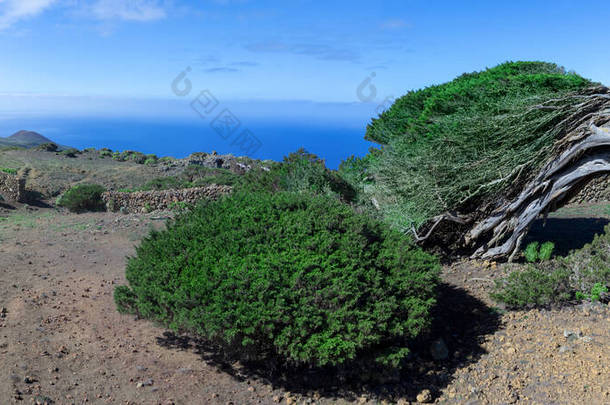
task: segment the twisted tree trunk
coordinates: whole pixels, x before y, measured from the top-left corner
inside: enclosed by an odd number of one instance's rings
[[[415,237],[422,243],[436,232],[447,231],[438,223],[451,221],[458,227],[461,241],[456,244],[470,252],[472,258],[492,260],[505,259],[512,260],[518,251],[522,240],[534,220],[563,205],[592,178],[610,172],[610,89],[603,87],[596,87],[588,94],[579,96],[583,101],[566,112],[566,118],[560,123],[563,135],[556,142],[546,163],[538,173],[527,177],[531,179],[520,192],[513,193],[517,196],[510,199],[499,195],[496,209],[486,215],[481,212],[470,212],[465,215],[452,214],[437,217],[427,226],[428,231],[424,237]],[[552,108],[557,99],[533,108]]]

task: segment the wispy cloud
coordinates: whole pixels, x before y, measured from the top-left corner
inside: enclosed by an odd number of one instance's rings
[[[360,55],[352,50],[335,48],[331,46],[322,44],[310,44],[306,43],[296,44],[290,44],[282,42],[260,42],[246,45],[245,48],[251,52],[264,53],[290,53],[300,55],[305,55],[314,57],[319,60],[338,61],[348,61],[355,62],[359,60]]]
[[[259,63],[251,61],[239,61],[235,62],[233,62],[229,65],[233,66],[250,67],[260,66],[259,65]]]
[[[92,5],[91,10],[94,16],[101,20],[114,20],[116,19],[130,21],[151,21],[165,18],[166,14],[166,10],[161,2],[157,0],[98,0]]]
[[[8,28],[20,20],[35,16],[41,13],[55,2],[55,0],[0,0],[0,30]]]
[[[235,68],[225,67],[216,67],[214,68],[210,68],[205,70],[206,73],[232,73],[239,72],[240,70]]]
[[[406,21],[402,19],[390,19],[385,21],[381,23],[381,28],[387,30],[396,30],[403,29],[411,27],[411,24]]]

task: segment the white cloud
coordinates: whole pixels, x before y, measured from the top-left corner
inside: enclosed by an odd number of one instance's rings
[[[392,30],[397,30],[406,28],[410,28],[412,26],[408,22],[402,19],[391,19],[384,21],[381,25],[381,29]]]
[[[164,8],[159,1],[153,0],[97,0],[93,5],[91,9],[95,17],[101,20],[110,20],[117,19],[131,21],[149,21],[161,19],[165,17],[166,13]]]
[[[8,28],[20,20],[38,15],[55,2],[55,0],[0,0],[0,30]]]

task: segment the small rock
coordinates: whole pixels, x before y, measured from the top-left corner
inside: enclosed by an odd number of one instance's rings
[[[432,395],[430,390],[426,389],[424,389],[418,394],[416,398],[417,402],[422,403],[431,403],[432,401]]]
[[[35,378],[34,378],[30,376],[27,376],[24,378],[24,382],[27,384],[31,384],[35,382],[36,382]]]
[[[570,346],[564,345],[559,348],[559,353],[562,354],[568,352],[573,352],[573,348]]]

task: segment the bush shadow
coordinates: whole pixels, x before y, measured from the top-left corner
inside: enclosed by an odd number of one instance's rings
[[[555,243],[554,255],[566,256],[571,250],[580,249],[585,245],[592,242],[595,235],[604,233],[604,228],[610,221],[605,218],[595,218],[555,218],[539,219],[533,222],[532,226],[524,239],[523,246],[535,241],[542,243],[548,241]]]
[[[429,333],[410,343],[411,354],[406,366],[400,373],[390,369],[385,370],[373,367],[364,372],[361,365],[348,364],[344,367],[310,368],[273,362],[243,362],[229,357],[218,348],[203,339],[167,332],[157,338],[157,344],[168,349],[194,351],[207,363],[232,376],[238,381],[253,379],[296,394],[309,397],[315,394],[325,398],[334,399],[354,400],[363,395],[371,399],[395,401],[401,397],[414,402],[418,393],[428,388],[434,398],[452,381],[456,370],[476,362],[486,352],[482,345],[486,337],[499,329],[501,325],[499,313],[463,289],[443,282],[439,287],[438,301],[433,312],[433,321]],[[433,341],[441,350],[432,351]]]

